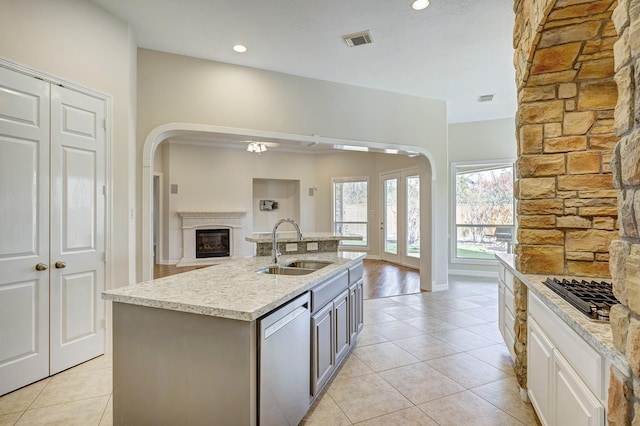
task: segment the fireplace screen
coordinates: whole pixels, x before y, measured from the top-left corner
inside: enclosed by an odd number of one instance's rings
[[[230,249],[229,238],[230,234],[229,229],[213,229],[209,230],[196,230],[196,258],[225,257],[230,257]]]

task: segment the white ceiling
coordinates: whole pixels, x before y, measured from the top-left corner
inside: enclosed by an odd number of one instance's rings
[[[512,60],[513,0],[432,0],[429,8],[418,12],[410,9],[411,0],[199,0],[91,0],[130,24],[139,47],[264,69],[313,78],[448,101],[448,121],[452,123],[514,117],[516,109],[516,89]],[[341,36],[370,29],[374,40],[373,44],[349,48]],[[495,93],[493,103],[477,103],[477,96]],[[249,52],[240,55],[232,51],[232,46],[239,43],[246,45]]]

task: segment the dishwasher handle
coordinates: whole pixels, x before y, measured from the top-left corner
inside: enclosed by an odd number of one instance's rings
[[[305,313],[309,308],[305,305],[297,308],[280,319],[265,329],[263,338],[267,339],[276,332],[281,329],[294,320],[299,316]]]

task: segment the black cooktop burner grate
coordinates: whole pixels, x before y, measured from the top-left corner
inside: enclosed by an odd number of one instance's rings
[[[579,281],[574,279],[570,280],[566,279],[548,278],[544,283],[556,293],[590,318],[596,320],[608,321],[609,317],[609,311],[611,306],[619,303],[613,293],[612,284],[604,281],[600,282],[594,281]]]

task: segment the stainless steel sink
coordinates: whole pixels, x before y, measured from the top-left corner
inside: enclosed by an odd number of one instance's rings
[[[292,261],[287,263],[282,266],[278,265],[274,265],[255,271],[260,274],[292,275],[307,275],[325,267],[333,262],[314,260],[298,260],[296,261]]]
[[[298,260],[290,262],[285,264],[286,267],[299,268],[317,270],[321,269],[332,263],[328,261],[314,260]]]
[[[287,275],[306,275],[311,273],[316,270],[310,269],[306,269],[293,267],[279,266],[268,266],[270,267],[263,268],[256,271],[259,274],[264,274]]]

